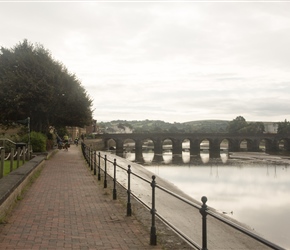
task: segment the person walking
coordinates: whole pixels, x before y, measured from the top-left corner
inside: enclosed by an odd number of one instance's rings
[[[64,147],[67,151],[68,149],[68,136],[66,133],[63,138],[64,142]]]

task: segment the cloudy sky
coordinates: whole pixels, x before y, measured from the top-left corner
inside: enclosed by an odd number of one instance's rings
[[[54,58],[64,64],[70,72],[75,73],[94,101],[94,118],[99,121],[156,119],[170,122],[183,122],[195,120],[211,119],[232,120],[241,114],[247,121],[277,121],[290,120],[290,1],[258,1],[99,1],[5,1],[0,1],[0,47],[11,48],[25,39],[32,43],[39,43],[49,50]]]

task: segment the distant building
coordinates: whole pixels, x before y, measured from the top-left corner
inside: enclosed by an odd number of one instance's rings
[[[74,139],[79,138],[80,138],[81,134],[84,134],[85,136],[86,132],[86,128],[74,127],[67,126],[66,128],[70,138],[74,141]]]
[[[85,127],[86,129],[86,133],[87,135],[95,133],[99,133],[98,132],[97,120],[94,120],[93,118],[91,125]]]
[[[276,122],[263,122],[264,124],[265,129],[265,133],[277,133],[278,129],[278,123]]]

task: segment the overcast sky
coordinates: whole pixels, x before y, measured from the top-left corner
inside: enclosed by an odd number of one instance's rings
[[[290,120],[290,2],[273,2],[177,1],[106,1],[102,2],[92,1],[46,1],[6,2],[0,1],[0,47],[11,48],[25,39],[32,43],[40,43],[51,52],[53,58],[63,63],[67,69],[78,77],[94,102],[94,118],[99,121],[156,119],[170,122],[181,122],[210,119],[232,120],[241,114],[247,121],[277,121]]]

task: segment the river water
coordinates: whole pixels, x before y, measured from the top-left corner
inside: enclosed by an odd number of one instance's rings
[[[267,154],[255,154],[256,159],[246,157],[234,158],[229,156],[227,152],[221,154],[219,158],[211,159],[207,152],[194,157],[189,155],[189,152],[183,152],[177,161],[170,151],[166,151],[160,156],[158,163],[154,159],[154,154],[149,152],[143,152],[143,166],[157,175],[171,182],[185,193],[198,201],[203,196],[207,196],[208,200],[207,205],[245,224],[253,229],[260,235],[268,240],[273,242],[286,249],[290,249],[290,168],[289,161],[275,161],[280,157],[272,157],[268,160],[265,160]],[[135,161],[135,154],[128,152],[123,155],[128,160]]]

